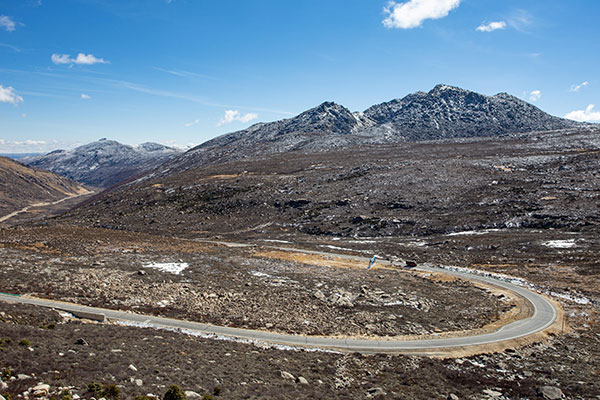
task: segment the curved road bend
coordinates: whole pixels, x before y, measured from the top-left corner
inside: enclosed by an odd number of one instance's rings
[[[437,350],[491,344],[524,337],[540,332],[554,323],[558,314],[553,304],[544,297],[525,288],[489,277],[480,276],[454,271],[443,270],[431,267],[419,267],[420,270],[432,272],[443,272],[467,280],[477,281],[497,286],[515,293],[525,298],[532,304],[534,312],[531,317],[510,323],[493,332],[471,336],[436,338],[417,340],[375,340],[306,336],[219,326],[208,324],[125,312],[42,299],[9,295],[0,293],[0,300],[34,305],[71,312],[81,312],[104,315],[108,319],[127,322],[142,323],[147,327],[185,329],[204,334],[230,337],[253,341],[280,344],[292,346],[366,353],[431,353]],[[323,253],[329,256],[349,257],[359,260],[367,265],[368,261],[366,258],[328,253]],[[291,249],[281,248],[288,251]]]

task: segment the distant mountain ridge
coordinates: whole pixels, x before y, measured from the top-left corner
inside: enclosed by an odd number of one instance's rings
[[[388,144],[401,142],[461,138],[506,136],[535,131],[544,131],[572,128],[580,123],[549,115],[531,104],[511,95],[504,93],[488,96],[449,85],[439,84],[428,92],[418,92],[370,107],[362,112],[352,112],[343,106],[332,102],[325,102],[292,118],[268,123],[259,123],[243,130],[223,135],[199,145],[173,161],[175,166],[184,167],[191,163],[201,165],[296,150],[319,151],[365,144]]]
[[[84,145],[71,150],[57,150],[44,155],[25,158],[20,160],[27,165],[51,171],[84,184],[100,188],[108,187],[130,177],[155,167],[179,154],[181,150],[155,143],[143,143],[137,146],[125,145],[113,140],[101,139],[95,142]]]
[[[14,160],[4,157],[0,157],[0,217],[32,204],[43,202],[49,202],[59,200],[69,196],[79,195],[88,192],[81,185],[74,181],[51,172],[28,167]]]

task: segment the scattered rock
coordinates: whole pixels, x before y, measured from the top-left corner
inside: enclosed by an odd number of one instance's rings
[[[543,386],[537,389],[538,393],[538,394],[542,396],[544,399],[551,400],[557,400],[565,398],[563,393],[562,390],[556,387],[548,386]]]
[[[355,306],[353,302],[355,298],[351,293],[343,289],[339,288],[328,298],[328,301],[334,305],[351,308]]]
[[[309,384],[306,378],[305,378],[301,376],[300,375],[297,379],[297,382],[301,384],[307,385]]]
[[[285,371],[281,371],[281,376],[282,378],[290,380],[295,381],[296,379],[293,375]]]
[[[6,400],[1,394],[0,396],[0,400]]]
[[[143,386],[143,380],[139,379],[135,379],[134,381],[135,385],[139,387]]]
[[[31,393],[32,392],[34,397],[44,397],[48,395],[50,390],[50,385],[46,384],[38,384],[31,389]]]
[[[134,372],[136,372],[139,370],[132,364],[131,363],[128,367],[128,369]]]
[[[5,382],[0,380],[0,390],[6,390],[8,388],[8,384]]]
[[[482,392],[488,396],[488,398],[497,398],[502,396],[503,394],[504,393],[500,392],[494,390],[488,389],[486,389]]]
[[[322,291],[318,289],[313,293],[313,294],[315,298],[322,301],[326,301],[326,297]]]
[[[456,395],[452,393],[448,395],[447,400],[459,400],[459,397]]]
[[[203,398],[201,397],[203,396],[198,393],[193,391],[189,391],[189,390],[184,392],[187,399],[196,399]]]
[[[22,380],[31,379],[32,377],[28,375],[22,374],[18,374],[17,376],[17,380]]]
[[[75,344],[80,345],[85,345],[87,346],[88,344],[86,340],[82,338],[80,338],[76,340]]]
[[[367,389],[367,397],[371,398],[374,397],[381,395],[385,396],[386,394],[386,392],[380,387],[374,387]]]

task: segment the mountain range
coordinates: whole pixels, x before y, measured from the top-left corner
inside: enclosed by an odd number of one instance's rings
[[[23,158],[25,164],[49,170],[90,186],[106,188],[159,167],[152,175],[164,176],[174,172],[223,162],[262,157],[292,151],[319,152],[359,146],[450,139],[511,136],[534,131],[549,131],[575,127],[583,124],[550,115],[531,104],[505,93],[488,96],[456,87],[440,84],[428,92],[418,92],[370,107],[362,112],[352,112],[343,106],[332,102],[325,102],[292,118],[266,123],[259,123],[240,131],[229,133],[208,141],[182,154],[177,149],[154,143],[145,143],[135,147],[104,139],[68,151],[58,150],[45,155]]]
[[[101,188],[109,187],[121,181],[153,168],[179,154],[180,150],[155,143],[144,143],[137,146],[125,145],[113,140],[101,139],[95,142],[84,145],[71,150],[57,150],[44,155],[24,158],[20,161],[27,165],[51,171],[90,186]]]
[[[193,160],[195,164],[201,165],[296,150],[315,152],[367,144],[390,144],[402,142],[461,138],[507,136],[526,132],[556,130],[579,126],[577,122],[549,115],[533,105],[511,95],[504,93],[488,96],[456,87],[440,84],[428,92],[417,92],[398,99],[372,106],[362,112],[352,112],[343,106],[332,102],[325,102],[292,118],[268,123],[258,123],[246,129],[221,136],[206,142],[192,149],[174,161],[186,164]]]

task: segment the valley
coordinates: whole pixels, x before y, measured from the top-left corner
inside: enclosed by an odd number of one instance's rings
[[[367,116],[349,112],[329,102],[293,118],[228,134],[156,164],[151,163],[103,190],[6,219],[0,230],[0,292],[103,309],[109,317],[101,322],[9,301],[1,302],[0,361],[12,371],[3,393],[22,396],[37,381],[48,382],[56,393],[64,386],[82,398],[94,397],[87,386],[93,381],[118,387],[126,398],[149,393],[159,396],[172,383],[180,384],[192,397],[257,398],[355,397],[376,398],[549,398],[593,398],[598,391],[600,333],[598,329],[600,196],[600,129],[596,126],[567,122],[500,95],[480,98],[465,90],[439,85],[430,92],[377,106]],[[374,128],[383,111],[426,104],[437,119],[444,115],[443,104],[467,108],[474,97],[486,111],[479,114],[489,133],[457,137],[449,127],[447,137],[418,140],[380,135],[398,116]],[[557,129],[520,132],[519,124],[499,132],[482,117],[499,105],[530,110],[525,127],[550,125]],[[101,140],[79,155],[78,170],[88,170],[87,182],[120,180],[114,165],[94,175],[94,151],[109,156],[115,142]],[[494,279],[510,282],[511,291],[500,288]],[[422,341],[436,346],[410,351]]]

